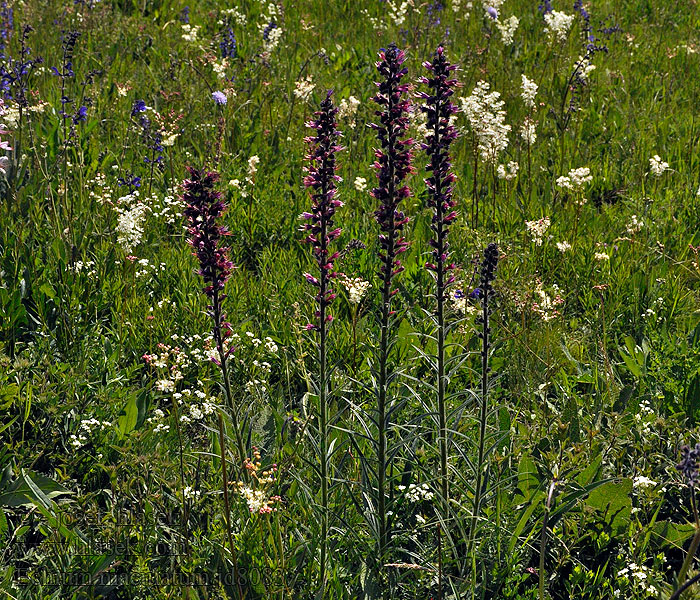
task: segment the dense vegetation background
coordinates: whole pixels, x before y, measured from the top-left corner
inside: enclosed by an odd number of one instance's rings
[[[638,598],[667,597],[696,570],[684,562],[698,525],[691,465],[679,473],[680,446],[700,442],[700,132],[700,12],[696,2],[563,2],[369,1],[225,2],[24,0],[0,6],[3,93],[0,195],[0,547],[3,593],[12,598]],[[435,299],[428,261],[430,230],[425,151],[426,119],[418,108],[410,115],[409,135],[416,139],[404,234],[410,243],[394,285],[386,492],[380,515],[376,410],[379,292],[374,168],[377,52],[394,42],[406,52],[408,96],[418,107],[425,67],[440,43],[458,68],[454,124],[461,134],[451,148],[458,216],[449,233],[456,280],[449,289],[448,498],[441,487],[435,376]],[[297,217],[312,206],[303,182],[309,120],[332,88],[340,138],[337,272],[328,333],[328,445],[320,445],[317,333],[306,329],[316,310],[315,292],[303,275],[316,268]],[[225,392],[196,258],[192,256],[181,197],[186,165],[219,171],[230,260],[237,266],[226,285],[223,305],[235,350],[229,359],[230,399]],[[490,319],[491,343],[482,356],[478,270],[489,242],[500,248]],[[320,448],[327,449],[327,507],[322,506]],[[482,359],[493,369],[486,395],[482,388]],[[229,482],[222,483],[222,453],[227,456]],[[235,424],[248,462],[241,462]],[[379,522],[389,528],[382,544]]]

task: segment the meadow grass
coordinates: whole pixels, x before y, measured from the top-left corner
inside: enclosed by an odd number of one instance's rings
[[[700,538],[694,486],[700,410],[700,10],[696,2],[551,2],[379,1],[222,2],[28,0],[0,3],[0,79],[2,83],[0,191],[0,590],[10,598],[291,598],[669,598],[697,573],[694,555]],[[393,43],[406,53],[406,96],[415,105],[407,120],[414,172],[407,175],[400,272],[384,277],[375,213],[391,194],[377,192],[377,130],[377,60]],[[448,146],[458,217],[449,223],[449,259],[455,266],[436,281],[426,263],[434,262],[429,160],[430,124],[421,106],[433,89],[420,79],[440,45],[456,70],[454,125],[460,135]],[[335,295],[322,303],[306,277],[326,268],[299,231],[313,203],[304,185],[311,150],[304,137],[331,89],[339,138],[335,257],[328,283]],[[213,217],[234,268],[214,302],[188,240],[194,236],[182,196],[188,168],[215,170],[226,211]],[[496,244],[498,267],[485,300],[481,263]],[[572,17],[569,29],[556,34],[561,12]]]

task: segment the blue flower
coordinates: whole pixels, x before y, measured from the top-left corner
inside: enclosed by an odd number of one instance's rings
[[[498,13],[497,9],[491,6],[486,7],[486,11],[491,18],[495,20],[499,19],[498,18]]]
[[[147,107],[144,100],[138,100],[134,102],[134,103],[131,114],[132,116],[136,116],[137,114],[141,112],[145,112],[147,109]]]
[[[227,101],[227,97],[226,96],[223,92],[219,91],[216,91],[212,93],[212,97],[216,104],[219,105],[226,105]]]
[[[75,124],[86,121],[87,113],[87,107],[85,106],[81,106],[78,110],[73,117],[73,123]]]

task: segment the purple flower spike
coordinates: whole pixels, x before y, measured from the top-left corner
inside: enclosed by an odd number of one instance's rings
[[[227,207],[221,199],[221,193],[213,188],[219,177],[217,172],[208,172],[188,167],[190,178],[183,182],[184,189],[183,200],[187,204],[184,213],[188,220],[188,242],[192,247],[200,265],[199,274],[203,277],[205,285],[203,291],[212,301],[216,293],[218,300],[224,298],[217,293],[222,290],[234,267],[232,262],[228,259],[228,248],[219,245],[222,237],[228,234],[226,228],[216,223]]]
[[[408,90],[408,85],[400,82],[408,70],[402,66],[405,59],[405,53],[392,44],[388,49],[380,52],[376,67],[383,80],[377,84],[379,92],[372,98],[381,108],[374,113],[379,117],[379,124],[370,125],[377,131],[380,148],[375,149],[375,161],[373,166],[377,170],[378,186],[372,190],[372,196],[381,203],[375,214],[381,232],[379,236],[381,265],[380,274],[385,286],[384,301],[395,294],[397,290],[391,290],[391,280],[404,269],[397,256],[407,250],[408,244],[401,234],[403,227],[409,220],[398,207],[401,200],[410,197],[410,191],[403,181],[415,170],[411,165],[413,139],[400,139],[408,127],[408,114],[410,110],[410,101],[402,97]]]
[[[427,168],[430,175],[425,181],[428,189],[428,206],[434,210],[431,225],[433,236],[429,243],[432,248],[432,261],[425,266],[435,274],[437,282],[436,294],[438,303],[442,303],[449,272],[455,268],[449,261],[449,246],[447,239],[450,225],[457,215],[453,195],[455,176],[450,170],[451,166],[449,152],[450,146],[457,136],[456,128],[452,125],[451,120],[457,109],[450,99],[458,82],[451,75],[458,68],[447,61],[442,47],[438,47],[432,62],[426,62],[422,65],[430,72],[429,77],[421,77],[419,81],[429,87],[431,93],[419,93],[426,103],[420,108],[426,114],[428,134],[425,142],[420,146],[428,153],[429,161]]]
[[[339,236],[342,229],[334,227],[333,219],[336,209],[344,204],[337,199],[336,182],[341,179],[337,174],[336,153],[343,149],[336,141],[342,135],[336,128],[335,116],[338,110],[333,104],[331,97],[333,91],[329,91],[320,106],[320,110],[314,113],[315,120],[308,122],[307,126],[315,131],[315,135],[310,136],[305,139],[310,149],[306,156],[309,165],[305,169],[304,186],[309,188],[312,201],[312,210],[301,215],[307,222],[299,229],[307,234],[304,241],[312,245],[314,258],[319,268],[319,279],[305,273],[306,280],[319,289],[316,299],[319,306],[319,325],[314,325],[314,329],[320,329],[331,320],[326,314],[326,309],[335,296],[329,285],[331,279],[335,276],[334,261],[339,256],[337,252],[329,253],[329,244]]]

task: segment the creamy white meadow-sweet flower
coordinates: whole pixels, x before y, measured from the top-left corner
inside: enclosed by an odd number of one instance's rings
[[[310,98],[315,86],[310,75],[308,75],[305,79],[299,80],[295,83],[294,95],[298,98],[304,101],[308,100]]]
[[[592,181],[592,176],[588,167],[581,167],[579,168],[570,170],[567,176],[561,176],[556,181],[557,186],[573,191],[578,191],[582,190],[584,186]]]
[[[354,181],[354,186],[356,190],[360,192],[364,192],[367,188],[367,179],[363,177],[356,177]]]
[[[514,161],[509,161],[506,166],[501,164],[497,168],[497,177],[504,180],[509,181],[513,180],[517,176],[519,169],[518,163]]]
[[[536,124],[531,118],[526,118],[521,127],[520,132],[521,137],[526,143],[531,146],[535,143],[537,138],[536,131]]]
[[[552,10],[544,16],[545,24],[545,31],[550,41],[554,41],[563,42],[566,38],[574,20],[574,16],[565,14],[563,12]]]
[[[519,19],[514,15],[509,18],[501,22],[502,21],[496,20],[496,25],[501,35],[502,40],[505,45],[509,45],[513,43],[513,38],[519,24]]]
[[[550,225],[550,220],[548,216],[541,219],[530,221],[526,221],[526,228],[531,236],[533,241],[537,246],[541,246],[543,242],[543,238]]]
[[[535,82],[531,80],[523,73],[521,76],[521,88],[522,86],[521,96],[526,107],[530,109],[535,109],[535,98],[538,90],[538,86]]]
[[[665,171],[669,169],[669,164],[661,159],[659,155],[655,155],[649,159],[650,170],[653,175],[657,177],[661,176]]]
[[[338,278],[348,293],[350,304],[358,304],[361,302],[367,291],[371,286],[370,282],[366,281],[359,277],[352,278],[342,275]]]
[[[488,164],[496,164],[499,154],[508,146],[508,136],[512,128],[505,123],[504,103],[500,98],[500,93],[495,91],[491,92],[489,83],[482,80],[478,82],[471,95],[460,99],[462,110],[469,122],[471,128],[477,139],[479,152],[482,160]]]

